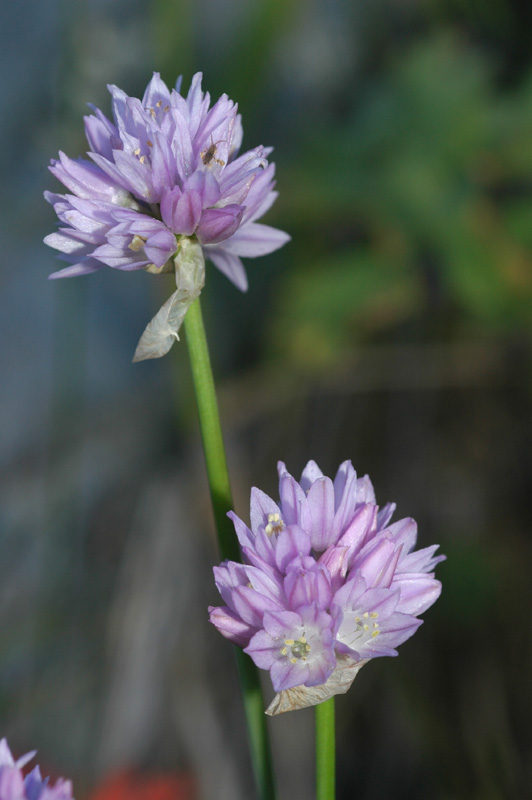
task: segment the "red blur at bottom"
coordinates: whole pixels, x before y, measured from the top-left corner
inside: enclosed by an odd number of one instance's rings
[[[197,800],[196,784],[192,777],[185,773],[162,773],[150,774],[125,771],[111,775],[90,793],[88,800]]]

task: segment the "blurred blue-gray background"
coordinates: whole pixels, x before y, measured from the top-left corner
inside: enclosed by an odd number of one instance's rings
[[[159,362],[130,364],[137,340],[168,290],[162,277],[106,270],[79,280],[46,281],[59,262],[41,240],[57,223],[41,192],[60,189],[46,166],[59,149],[74,157],[86,152],[82,121],[89,102],[109,113],[108,82],[140,97],[154,69],[170,84],[182,73],[185,87],[199,69],[213,98],[224,92],[240,104],[246,147],[274,144],[280,197],[266,221],[291,233],[292,242],[273,256],[247,262],[250,290],[243,296],[209,265],[203,303],[221,397],[237,510],[245,519],[251,485],[275,493],[275,462],[281,458],[296,476],[311,457],[330,475],[346,457],[373,479],[379,502],[398,501],[398,514],[418,519],[421,547],[439,541],[449,560],[437,569],[445,587],[441,598],[397,660],[382,659],[363,670],[347,696],[338,700],[338,799],[500,800],[529,797],[532,774],[531,612],[529,578],[531,558],[532,98],[531,5],[525,0],[408,0],[195,0],[21,0],[0,9],[2,141],[1,286],[0,728],[17,754],[36,747],[45,771],[73,777],[76,797],[122,798],[112,776],[165,774],[184,780],[180,798],[190,798],[189,777],[204,800],[252,797],[231,647],[207,625],[206,605],[218,602],[210,576],[216,554],[184,341]],[[282,799],[312,797],[312,711],[303,711],[271,722]]]

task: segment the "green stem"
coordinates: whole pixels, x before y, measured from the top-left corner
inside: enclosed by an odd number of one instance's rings
[[[334,697],[315,706],[316,746],[316,800],[334,800],[335,796],[335,720]]]
[[[240,561],[240,554],[237,539],[232,524],[226,515],[233,505],[228,471],[214,384],[199,297],[190,307],[185,317],[184,325],[192,372],[212,503],[221,554],[224,559]],[[271,755],[258,670],[248,656],[236,647],[237,663],[241,685],[254,773],[260,800],[274,800],[275,796]]]

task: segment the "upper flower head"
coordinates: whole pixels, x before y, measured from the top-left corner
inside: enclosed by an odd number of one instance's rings
[[[272,148],[258,147],[238,156],[242,138],[242,124],[235,105],[225,94],[210,108],[210,95],[201,90],[201,73],[195,74],[186,98],[179,93],[180,80],[171,92],[156,72],[141,99],[130,97],[115,86],[111,86],[113,122],[98,109],[84,119],[91,161],[82,158],[74,160],[62,153],[51,162],[50,171],[67,187],[69,194],[44,193],[65,226],[44,239],[47,244],[61,251],[69,266],[49,276],[55,278],[87,274],[107,266],[123,270],[145,269],[152,272],[175,271],[178,291],[152,322],[148,340],[138,349],[135,360],[165,354],[175,339],[184,314],[203,286],[205,256],[243,291],[248,284],[240,256],[253,257],[270,253],[289,241],[286,233],[256,222],[272,205],[278,194],[273,190],[275,166],[266,159]]]
[[[437,545],[413,552],[418,531],[412,518],[389,524],[396,505],[388,504],[379,511],[369,476],[358,478],[349,460],[341,465],[333,481],[324,475],[315,462],[309,461],[298,483],[287,471],[283,462],[279,463],[279,504],[255,487],[251,492],[251,528],[230,512],[246,564],[227,562],[214,569],[217,586],[226,605],[210,609],[211,620],[224,636],[245,649],[259,667],[270,671],[274,688],[279,693],[267,712],[274,713],[320,702],[337,693],[346,692],[360,667],[373,657],[397,655],[396,647],[412,635],[422,622],[417,617],[438,598],[442,586],[434,577],[433,566],[445,557],[434,555]]]
[[[72,800],[72,785],[70,781],[59,779],[52,787],[49,783],[49,778],[42,779],[38,765],[24,777],[22,769],[34,756],[35,752],[28,753],[15,761],[5,738],[0,741],[0,800]]]

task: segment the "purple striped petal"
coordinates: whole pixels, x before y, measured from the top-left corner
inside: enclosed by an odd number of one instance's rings
[[[224,607],[209,607],[209,618],[211,622],[220,632],[223,636],[238,646],[243,647],[249,644],[249,641],[256,631],[256,628],[246,623],[234,612],[226,606]]]
[[[234,233],[227,241],[224,246],[227,251],[242,257],[257,257],[269,254],[280,248],[289,241],[291,237],[282,231],[263,224],[255,223],[247,223]]]
[[[285,571],[287,566],[297,557],[309,555],[311,548],[311,542],[309,534],[297,525],[289,525],[287,528],[280,532],[277,541],[276,551],[275,549],[277,567],[281,572]]]
[[[196,233],[201,244],[213,244],[221,242],[234,234],[240,224],[243,213],[243,207],[236,205],[229,205],[222,208],[210,208],[205,210],[202,215]]]
[[[312,521],[311,528],[311,537],[312,547],[319,553],[323,552],[329,545],[335,543],[331,536],[333,532],[334,508],[334,490],[332,481],[325,476],[314,481],[307,494],[307,501]]]

